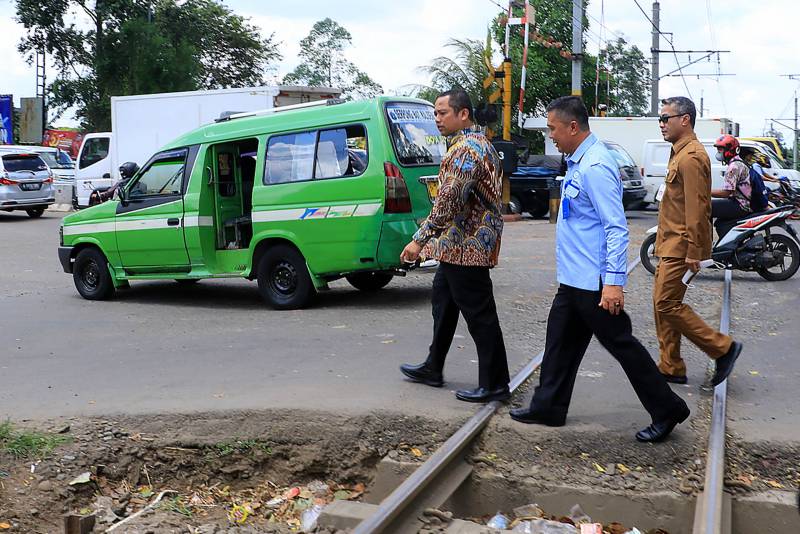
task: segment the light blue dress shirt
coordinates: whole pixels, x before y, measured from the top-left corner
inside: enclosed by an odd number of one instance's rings
[[[622,200],[622,186],[619,168],[606,146],[591,133],[567,159],[567,172],[562,184],[562,208],[559,212],[556,245],[557,279],[562,284],[581,289],[595,291],[600,290],[600,280],[605,285],[626,285],[628,231]]]

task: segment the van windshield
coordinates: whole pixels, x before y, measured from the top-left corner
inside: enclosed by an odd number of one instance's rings
[[[401,165],[439,165],[447,150],[444,136],[440,134],[436,126],[432,106],[420,103],[400,102],[395,102],[386,104],[386,110],[391,137],[394,145],[398,160]]]
[[[47,164],[52,169],[72,169],[74,166],[69,156],[63,152],[40,152],[39,155]]]
[[[618,166],[623,167],[634,167],[636,166],[629,154],[619,145],[612,143],[605,142],[605,145],[609,150],[614,158]]]

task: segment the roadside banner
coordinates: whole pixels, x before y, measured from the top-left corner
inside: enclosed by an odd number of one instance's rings
[[[0,144],[13,144],[13,95],[0,95]]]
[[[77,158],[78,153],[82,142],[83,137],[82,133],[76,130],[68,129],[49,129],[45,131],[43,142],[43,146],[56,147],[68,153],[73,159]]]

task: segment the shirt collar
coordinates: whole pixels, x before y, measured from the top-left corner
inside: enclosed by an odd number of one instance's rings
[[[673,154],[677,154],[682,150],[692,141],[697,141],[697,135],[693,133],[686,136],[673,144],[672,150]]]
[[[581,159],[587,150],[597,142],[597,138],[592,132],[578,147],[573,153],[568,156],[567,160],[575,164],[579,163]]]
[[[448,136],[446,140],[448,149],[454,144],[462,137],[466,135],[471,134],[480,133],[480,131],[475,125],[458,131]]]

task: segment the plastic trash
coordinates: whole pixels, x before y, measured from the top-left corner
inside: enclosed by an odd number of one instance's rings
[[[632,529],[625,532],[625,534],[644,534],[637,528],[632,528]]]
[[[531,527],[530,534],[578,534],[578,530],[574,526],[567,523],[564,523],[542,519],[537,519],[529,522]]]
[[[514,532],[524,534],[532,534],[532,529],[530,521],[522,521],[515,526],[511,531]]]
[[[302,531],[307,532],[311,532],[316,526],[317,521],[320,514],[323,509],[323,507],[317,504],[312,507],[304,511],[301,516],[301,527]]]
[[[509,524],[509,518],[499,512],[494,516],[487,522],[487,526],[494,529],[503,530],[507,529]]]
[[[571,509],[568,517],[577,525],[581,523],[592,523],[591,517],[588,516],[582,509],[579,504],[575,504]]]

